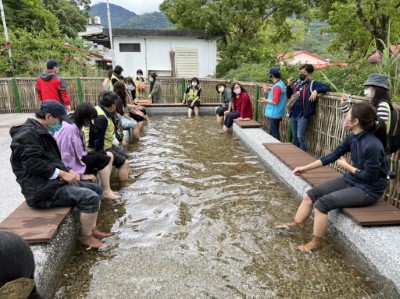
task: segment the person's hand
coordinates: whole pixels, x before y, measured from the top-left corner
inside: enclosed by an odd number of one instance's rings
[[[299,176],[307,171],[305,167],[303,166],[301,167],[296,167],[292,172],[294,175]]]
[[[151,99],[152,98],[151,93],[148,97],[148,99]]]
[[[239,120],[239,121],[244,119],[241,117],[240,117],[236,119]]]
[[[267,99],[265,98],[261,98],[259,102],[263,103],[267,103]]]
[[[190,106],[193,108],[194,106],[194,102],[192,102]]]
[[[82,175],[81,179],[82,181],[86,181],[95,182],[96,180],[96,176],[92,174],[85,174],[83,175]]]
[[[291,85],[290,86],[294,84],[295,82],[293,78],[289,78],[287,81],[287,85]]]
[[[77,181],[81,180],[80,179],[80,175],[72,169],[70,169],[69,172],[70,173],[74,174],[76,177]]]
[[[67,108],[66,109],[68,113],[71,112],[71,106],[69,105],[65,107]]]
[[[316,100],[317,96],[317,91],[315,90],[311,93],[310,100],[312,102],[314,102]]]
[[[123,140],[119,142],[120,146],[125,147],[127,146],[127,144],[125,140]]]
[[[345,107],[343,106],[347,105],[347,95],[345,94],[343,94],[341,98],[340,105],[341,107]]]
[[[76,173],[72,173],[60,170],[59,173],[59,177],[63,180],[67,182],[69,184],[75,184],[78,180],[76,176]],[[79,178],[79,175],[78,176]]]
[[[261,87],[261,88],[263,91],[263,92],[267,93],[268,92],[270,88],[265,84],[264,83]]]
[[[337,165],[342,168],[347,169],[347,168],[349,165],[350,164],[346,161],[345,157],[341,156],[337,161]]]
[[[229,111],[225,111],[224,114],[225,115],[229,114],[231,112]]]

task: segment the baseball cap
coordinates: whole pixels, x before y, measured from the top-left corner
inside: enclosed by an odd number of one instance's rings
[[[278,67],[273,67],[268,71],[268,75],[275,74],[280,74],[280,68]]]
[[[47,63],[47,69],[51,69],[57,66],[57,67],[61,67],[60,66],[55,60],[48,60]]]
[[[44,113],[49,113],[55,117],[59,117],[64,121],[65,121],[70,124],[72,124],[73,123],[69,117],[68,117],[66,109],[63,105],[54,100],[46,100],[48,101],[44,101],[40,109],[40,110],[46,112]]]

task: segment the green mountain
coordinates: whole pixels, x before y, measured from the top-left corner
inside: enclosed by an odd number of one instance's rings
[[[151,13],[146,13],[132,18],[125,23],[126,28],[149,29],[166,29],[171,28],[175,25],[174,24],[170,22],[163,12],[155,12]]]
[[[113,28],[134,29],[164,29],[171,28],[174,26],[167,18],[164,13],[160,12],[147,13],[142,15],[138,15],[118,5],[110,4],[111,23]],[[104,28],[108,28],[107,6],[106,3],[99,3],[94,5],[89,9],[88,14],[91,16],[100,16],[102,24]]]
[[[137,16],[135,13],[128,10],[118,5],[110,4],[111,23],[113,28],[125,28],[124,25],[128,20]],[[89,16],[99,16],[101,19],[101,23],[103,27],[108,28],[107,5],[106,3],[98,3],[90,8],[88,12]]]

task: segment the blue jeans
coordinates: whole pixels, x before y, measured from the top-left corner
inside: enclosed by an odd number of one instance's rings
[[[298,147],[300,147],[302,150],[307,151],[307,142],[305,136],[306,131],[309,123],[309,118],[306,118],[302,117],[300,118],[290,118],[290,121],[292,133],[292,143]]]
[[[269,134],[276,139],[280,141],[280,133],[279,129],[280,127],[280,123],[282,119],[279,118],[279,119],[268,118],[269,126]]]

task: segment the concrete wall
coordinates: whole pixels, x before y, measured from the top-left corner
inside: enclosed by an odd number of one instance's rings
[[[198,39],[195,37],[165,37],[161,36],[139,37],[126,37],[116,36],[114,38],[115,60],[115,65],[121,65],[124,69],[123,76],[133,76],[137,69],[142,69],[145,74],[150,70],[165,71],[171,73],[170,51],[178,48],[196,48],[198,51],[198,63],[199,67],[197,77],[206,77],[215,75],[217,62],[217,49],[215,40],[210,40]],[[119,52],[119,43],[140,43],[141,47],[141,52]],[[165,72],[159,72],[162,76]]]

